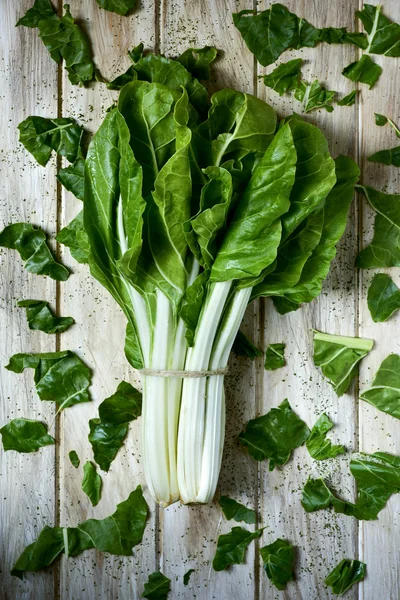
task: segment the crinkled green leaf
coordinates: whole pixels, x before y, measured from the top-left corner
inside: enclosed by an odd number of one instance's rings
[[[276,541],[259,549],[267,576],[276,587],[280,590],[284,590],[288,581],[294,580],[293,566],[294,560],[294,550],[292,545],[288,542],[280,538],[279,537]]]
[[[354,584],[364,579],[366,572],[366,564],[357,560],[343,559],[330,573],[325,580],[325,584],[330,587],[331,587],[334,594],[343,594]]]
[[[58,242],[66,246],[70,249],[71,255],[77,262],[84,264],[88,263],[89,259],[89,253],[90,249],[88,236],[84,228],[83,219],[83,211],[80,211],[74,219],[57,234],[56,239]]]
[[[294,59],[280,65],[271,72],[263,77],[264,84],[274,90],[281,96],[286,92],[298,86],[301,73],[301,67],[304,59],[298,58],[299,59]]]
[[[146,598],[149,600],[167,600],[168,595],[170,590],[170,586],[171,580],[164,575],[159,571],[157,571],[149,575],[148,581],[144,584],[144,590],[141,597]]]
[[[82,488],[83,492],[87,495],[91,502],[93,506],[96,506],[100,500],[101,496],[102,480],[100,476],[96,471],[95,465],[89,461],[87,461],[83,468],[84,473],[82,481]]]
[[[367,52],[375,54],[382,54],[387,56],[396,57],[400,56],[400,25],[392,21],[383,15],[381,5],[374,6],[369,4],[364,4],[364,8],[360,11],[356,11],[356,14],[362,22],[367,33],[368,43],[365,49]]]
[[[85,161],[83,156],[78,156],[74,162],[67,167],[63,168],[58,171],[57,177],[61,184],[69,191],[75,195],[78,199],[83,200],[84,198],[84,177]]]
[[[196,79],[203,80],[209,80],[211,75],[210,70],[210,65],[213,63],[217,56],[217,51],[216,47],[206,46],[202,48],[188,48],[175,60],[184,66],[188,72],[192,74]]]
[[[306,114],[312,110],[323,108],[330,112],[334,111],[332,104],[336,94],[336,91],[326,89],[320,84],[318,80],[314,80],[310,85],[302,81],[301,80],[295,88],[295,98],[303,103],[303,109]]]
[[[45,301],[35,300],[24,300],[17,303],[17,307],[25,307],[29,328],[32,330],[39,330],[49,334],[59,333],[63,332],[76,322],[72,317],[55,317],[51,310],[49,303]]]
[[[253,345],[251,341],[247,337],[244,333],[239,330],[236,336],[234,343],[232,347],[232,351],[238,356],[245,356],[253,360],[257,357],[262,356],[262,351]]]
[[[334,424],[324,412],[311,429],[310,435],[306,441],[306,446],[312,458],[316,460],[325,460],[329,458],[333,458],[345,452],[344,446],[340,445],[333,445],[331,441],[326,438],[327,433],[331,430]]]
[[[373,344],[373,340],[354,337],[349,337],[332,334],[325,334],[314,330],[314,352],[313,359],[316,366],[321,368],[323,374],[330,382],[333,386],[338,396],[344,395],[358,371],[358,364],[368,353],[372,348]]]
[[[257,539],[261,536],[263,529],[258,529],[252,532],[240,527],[234,527],[229,533],[220,535],[218,539],[216,553],[213,560],[212,566],[215,571],[221,571],[233,564],[239,564],[244,562],[246,549],[252,540]]]
[[[11,450],[15,450],[19,452],[35,452],[41,447],[55,443],[55,439],[47,433],[47,426],[38,421],[21,418],[17,418],[4,425],[0,430],[4,451]]]
[[[34,379],[37,393],[41,400],[52,401],[56,402],[60,410],[82,402],[86,402],[91,400],[88,389],[91,383],[91,371],[76,354],[68,350],[66,351],[37,354],[16,354],[11,357],[6,369],[21,374],[25,368],[35,368]]]
[[[359,92],[359,90],[352,90],[349,94],[345,96],[337,102],[338,105],[343,106],[351,106],[355,104],[356,98]]]
[[[124,16],[136,6],[137,0],[96,0],[99,6],[105,10],[113,12],[119,15]]]
[[[283,343],[276,343],[268,345],[265,356],[265,361],[264,366],[266,370],[274,370],[280,368],[284,366],[286,361],[284,356],[285,344]]]
[[[247,507],[233,499],[226,496],[220,496],[219,503],[224,514],[227,520],[233,519],[238,522],[245,522],[249,524],[253,524],[256,523],[256,514],[254,510]]]
[[[23,575],[24,571],[39,571],[49,566],[64,550],[64,541],[63,528],[59,527],[52,528],[45,526],[40,533],[37,539],[31,544],[26,547],[18,559],[11,571],[11,575],[23,579]]]
[[[400,168],[400,146],[398,146],[393,148],[381,150],[373,154],[368,157],[368,161],[388,165],[392,165]]]
[[[385,116],[378,113],[374,113],[375,115],[375,124],[379,126],[385,126],[388,122],[390,126],[394,131],[397,137],[400,137],[400,130],[394,122],[393,120]]]
[[[102,423],[100,419],[97,418],[89,420],[90,432],[88,438],[93,450],[94,461],[99,465],[102,470],[108,472],[112,463],[123,443],[128,431],[128,424],[114,425],[106,423]]]
[[[380,410],[389,414],[394,417],[400,419],[400,356],[396,354],[390,354],[381,364],[374,378],[371,386],[361,391],[360,398],[371,404]]]
[[[63,58],[70,81],[74,84],[83,84],[94,79],[95,71],[89,40],[83,31],[76,23],[70,12],[68,3],[64,5],[65,13],[61,18],[55,13],[50,0],[35,0],[33,7],[17,22],[17,26],[21,25],[39,29],[39,35],[54,61],[60,63]]]
[[[353,81],[368,84],[370,89],[376,84],[382,72],[382,67],[374,62],[369,55],[363,54],[359,60],[351,63],[342,70],[342,75]]]
[[[279,407],[271,409],[267,414],[259,417],[248,422],[244,431],[239,436],[239,442],[247,448],[251,456],[259,461],[269,459],[270,461],[269,469],[273,470],[275,466],[285,464],[289,459],[293,450],[303,444],[309,436],[310,431],[306,424],[293,412],[287,399],[285,399]]]
[[[372,207],[376,212],[373,238],[371,243],[359,253],[356,264],[360,268],[374,268],[400,266],[400,194],[386,194],[368,186],[357,186],[356,189],[364,194]]]
[[[249,49],[256,57],[259,62],[264,66],[274,63],[283,52],[289,49],[299,49],[303,47],[313,47],[320,42],[335,43],[350,43],[362,48],[366,47],[367,41],[364,34],[347,33],[346,28],[335,28],[331,27],[318,29],[305,20],[292,13],[282,4],[276,3],[266,10],[257,14],[252,10],[245,10],[233,14],[233,22],[240,32]]]
[[[69,272],[66,267],[56,262],[46,242],[46,234],[41,230],[28,223],[14,223],[5,227],[0,234],[0,247],[3,247],[17,250],[25,262],[24,266],[28,272],[42,275],[46,275],[58,281],[65,281],[69,276]]]
[[[71,463],[75,468],[78,468],[80,464],[80,460],[76,451],[75,450],[71,450],[68,455]]]
[[[370,285],[367,298],[369,311],[374,322],[383,322],[389,319],[400,307],[400,290],[393,281],[390,276],[384,273],[377,273],[374,276]]]

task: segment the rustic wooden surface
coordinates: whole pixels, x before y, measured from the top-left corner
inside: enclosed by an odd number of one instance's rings
[[[232,357],[227,385],[227,438],[218,492],[228,494],[257,509],[259,523],[266,527],[261,540],[248,548],[246,563],[217,574],[210,568],[218,535],[230,529],[217,505],[197,507],[172,506],[163,511],[154,506],[145,490],[151,512],[144,539],[132,557],[119,558],[89,551],[74,559],[64,559],[44,573],[28,574],[23,582],[9,575],[9,569],[25,545],[34,540],[43,525],[72,525],[91,516],[104,517],[139,483],[144,484],[140,453],[140,420],[131,426],[128,441],[103,479],[103,498],[95,509],[81,490],[82,464],[92,456],[87,439],[88,419],[96,416],[98,404],[113,391],[121,378],[138,381],[123,356],[124,320],[114,302],[89,275],[87,268],[74,262],[66,249],[57,249],[73,274],[67,282],[58,284],[49,279],[27,274],[15,252],[3,251],[0,256],[0,351],[2,367],[15,352],[73,349],[93,368],[92,402],[67,409],[51,428],[59,442],[34,454],[2,453],[0,471],[0,599],[129,600],[139,598],[148,574],[159,568],[172,580],[171,599],[226,600],[266,599],[323,600],[333,597],[322,582],[332,567],[344,557],[364,559],[368,566],[366,581],[347,592],[348,600],[399,600],[400,496],[393,496],[377,522],[362,522],[324,510],[307,516],[300,504],[301,489],[309,475],[324,474],[347,499],[355,494],[348,467],[350,452],[379,450],[400,454],[399,422],[357,399],[357,390],[369,382],[385,355],[400,351],[400,317],[383,324],[373,324],[366,303],[366,289],[373,273],[354,270],[356,252],[369,240],[373,219],[363,198],[355,199],[347,230],[320,299],[285,318],[277,315],[269,301],[254,303],[248,311],[243,328],[263,349],[270,342],[284,341],[287,345],[287,366],[275,373],[266,373],[261,362]],[[32,1],[0,2],[1,84],[1,160],[0,227],[18,219],[42,226],[51,236],[81,210],[79,202],[57,186],[55,158],[44,170],[17,142],[17,125],[30,114],[72,116],[93,131],[116,96],[99,83],[83,89],[70,85],[65,72],[53,63],[34,30],[13,27]],[[140,41],[172,57],[189,46],[213,44],[223,52],[214,70],[214,87],[230,86],[261,96],[283,115],[299,109],[298,102],[276,96],[256,77],[265,71],[258,67],[231,22],[231,12],[253,6],[247,0],[140,0],[134,14],[126,19],[99,9],[95,0],[71,0],[71,10],[87,30],[93,43],[96,62],[106,77],[113,77],[128,65],[126,50]],[[357,159],[362,169],[361,181],[389,191],[399,192],[399,177],[397,169],[367,162],[365,157],[381,148],[395,146],[397,141],[391,129],[375,127],[373,112],[381,112],[400,122],[398,101],[399,59],[374,57],[385,69],[374,91],[362,86],[361,96],[354,107],[336,107],[332,115],[320,110],[307,117],[325,130],[333,156],[343,152]],[[236,438],[247,420],[276,406],[286,397],[310,426],[324,410],[336,423],[331,438],[346,445],[349,453],[335,460],[314,463],[302,447],[284,468],[269,474],[265,464],[258,464],[238,448]],[[359,381],[340,399],[312,363],[312,327],[332,333],[373,337],[376,347],[363,362]],[[31,370],[19,376],[1,369],[0,426],[18,415],[53,422],[55,407],[36,398]],[[344,66],[357,58],[358,51],[351,46],[322,46],[292,54],[306,59],[304,74],[310,80],[315,76],[344,95],[353,85],[339,74]],[[278,592],[264,575],[257,550],[280,535],[296,545],[296,581],[289,584],[285,592]],[[354,12],[359,8],[357,0],[289,0],[285,6],[319,26],[356,26]],[[73,315],[77,324],[59,337],[28,330],[24,311],[14,305],[21,298],[47,299],[65,315]],[[396,21],[400,21],[398,0],[386,0],[384,11]],[[68,451],[76,449],[82,461],[78,472],[69,464]],[[182,576],[190,568],[195,568],[188,587],[183,587]],[[399,285],[399,270],[392,269],[391,275]],[[270,3],[258,2],[259,11]]]

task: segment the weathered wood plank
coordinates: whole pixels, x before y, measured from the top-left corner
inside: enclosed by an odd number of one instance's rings
[[[346,233],[339,246],[337,255],[320,297],[312,303],[284,316],[278,315],[269,299],[264,304],[264,349],[270,342],[286,342],[287,365],[274,373],[265,372],[261,374],[263,392],[258,409],[261,415],[279,404],[287,397],[293,408],[311,427],[322,413],[326,412],[335,424],[331,437],[335,442],[344,444],[350,453],[357,449],[356,427],[357,417],[354,390],[338,399],[332,388],[313,364],[313,328],[326,332],[347,335],[356,335],[356,313],[357,279],[353,268],[357,243],[357,224],[355,212],[352,208]],[[343,557],[357,557],[357,522],[344,516],[322,511],[307,515],[301,505],[301,491],[309,476],[324,476],[346,497],[351,497],[354,492],[348,469],[349,454],[329,461],[313,461],[304,447],[296,451],[291,461],[282,468],[269,473],[265,464],[260,465],[260,518],[267,527],[261,543],[270,543],[279,537],[290,540],[296,548],[296,582],[289,583],[284,597],[294,599],[320,600],[334,597],[324,583],[325,577]],[[330,46],[322,44],[317,47],[283,54],[279,62],[284,62],[295,57],[304,58],[303,79],[310,83],[316,78],[329,89],[336,89],[344,95],[354,87],[340,74],[343,67],[356,59],[356,50],[350,46]],[[357,106],[351,107],[335,107],[333,114],[320,109],[305,116],[307,121],[318,125],[326,135],[332,155],[345,154],[355,158],[357,153]],[[357,2],[316,3],[291,1],[284,3],[288,8],[317,26],[347,26],[352,30]],[[258,93],[284,115],[301,111],[301,104],[287,94],[281,98],[260,80]],[[276,590],[262,572],[260,578],[260,598],[276,598]],[[357,588],[348,592],[348,598],[357,598]],[[258,73],[271,72],[276,65],[272,65]],[[258,9],[268,8],[269,2],[264,2]]]
[[[210,506],[187,507],[176,504],[160,512],[161,570],[173,580],[173,598],[208,600],[212,598],[236,598],[244,600],[254,598],[255,566],[255,544],[251,544],[246,554],[246,564],[236,566],[235,570],[216,573],[211,566],[218,536],[229,531],[237,523],[225,521],[218,506],[215,502]],[[245,48],[238,33],[233,25],[231,13],[248,7],[246,2],[228,2],[213,0],[206,2],[195,0],[189,4],[183,0],[163,2],[160,23],[160,51],[172,57],[177,55],[189,47],[216,46],[222,55],[213,69],[213,81],[217,80],[216,89],[230,87],[253,94],[253,57]],[[255,376],[254,367],[249,360],[232,357],[226,384],[226,405],[227,415],[225,447],[217,495],[226,494],[252,507],[256,506],[257,490],[257,467],[250,458],[238,448],[237,437],[246,422],[255,414]],[[252,306],[248,312],[244,329],[252,339],[258,328],[257,313]],[[188,586],[183,586],[182,576],[190,567],[195,569]]]
[[[2,134],[1,155],[0,229],[12,222],[26,221],[42,227],[50,235],[55,234],[57,208],[54,158],[44,170],[19,143],[17,125],[28,116],[34,114],[50,116],[57,111],[57,68],[34,30],[14,27],[17,21],[31,4],[30,0],[17,3],[2,3],[0,7],[0,75],[2,102],[0,121]],[[53,598],[53,573],[50,569],[46,574],[30,575],[22,582],[8,573],[26,544],[33,542],[44,525],[53,525],[55,518],[55,446],[48,446],[32,454],[22,454],[12,451],[1,454],[0,483],[1,494],[0,511],[0,547],[1,597],[6,600],[21,598]],[[0,287],[1,291],[0,319],[1,376],[0,381],[0,426],[17,417],[38,419],[50,425],[54,417],[54,403],[40,401],[34,387],[32,369],[20,375],[4,370],[11,355],[20,352],[40,352],[55,351],[55,336],[29,330],[24,309],[16,307],[16,301],[29,298],[48,300],[55,307],[56,284],[53,280],[26,272],[16,251],[2,249],[0,257]],[[54,425],[49,432],[54,436]]]
[[[386,193],[400,193],[399,169],[366,161],[367,157],[379,150],[399,146],[399,140],[389,126],[379,127],[375,125],[374,112],[386,115],[393,119],[396,123],[400,123],[400,113],[398,105],[398,91],[400,82],[399,69],[400,64],[399,59],[373,56],[374,60],[382,66],[383,72],[376,86],[371,90],[363,85],[363,97],[360,136],[362,182]],[[400,568],[398,556],[398,542],[400,534],[400,497],[397,495],[392,497],[387,506],[380,514],[378,521],[360,523],[360,555],[362,560],[367,563],[368,576],[361,588],[359,597],[365,600],[373,600],[377,598],[397,598],[399,591]],[[385,323],[373,323],[367,304],[367,291],[373,275],[378,271],[387,272],[399,286],[400,282],[399,269],[360,270],[359,336],[375,339],[374,350],[361,362],[360,377],[360,390],[370,384],[383,359],[391,353],[400,354],[400,315],[395,315]],[[359,404],[359,430],[360,450],[366,452],[382,451],[400,455],[399,421],[379,411],[360,399]],[[374,215],[365,198],[360,195],[358,201],[361,218],[361,239],[360,248],[365,247],[372,237]],[[396,0],[390,0],[384,3],[384,13],[395,21],[400,23],[400,6]]]
[[[62,348],[75,349],[93,370],[92,403],[71,408],[64,413],[61,420],[62,436],[60,454],[60,524],[74,524],[90,517],[102,518],[114,512],[116,504],[126,499],[131,491],[140,483],[144,485],[141,461],[140,419],[131,425],[127,441],[116,457],[108,473],[99,470],[103,480],[103,496],[97,507],[93,508],[81,488],[82,467],[86,460],[94,460],[88,438],[88,420],[98,416],[98,404],[115,391],[119,382],[124,379],[134,384],[138,379],[128,365],[123,351],[126,321],[120,309],[105,289],[91,277],[87,266],[76,263],[65,248],[63,255],[74,272],[65,288],[61,303],[63,313],[73,315],[77,324],[62,337]],[[147,526],[143,543],[135,549],[133,557],[115,557],[89,551],[76,558],[61,561],[60,595],[63,600],[81,598],[83,588],[85,600],[105,598],[116,599],[139,598],[148,575],[156,569],[154,505],[144,487],[152,515]],[[143,1],[131,17],[122,17],[99,8],[96,2],[74,0],[71,4],[71,11],[86,27],[94,48],[96,66],[106,78],[112,79],[129,66],[127,51],[142,40],[148,46],[153,46],[154,26],[153,2]],[[85,89],[71,86],[64,72],[62,104],[64,115],[73,116],[93,133],[100,125],[106,110],[117,96],[100,83],[96,83]],[[81,209],[81,203],[64,190],[63,195],[62,226],[66,225]],[[70,463],[67,453],[74,448],[80,457],[81,465],[77,472]]]

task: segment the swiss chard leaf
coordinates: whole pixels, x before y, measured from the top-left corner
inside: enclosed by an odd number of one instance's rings
[[[144,588],[142,595],[143,598],[147,598],[149,600],[167,600],[168,595],[170,590],[170,586],[171,580],[159,571],[157,571],[149,575],[148,581],[145,583]]]
[[[286,363],[284,354],[285,348],[285,343],[276,343],[274,344],[269,344],[266,351],[265,358],[265,362],[264,366],[266,370],[274,370],[283,367]]]
[[[233,499],[226,496],[220,496],[219,503],[224,514],[228,521],[229,520],[233,519],[238,522],[245,522],[249,524],[253,524],[256,523],[256,514],[254,510],[248,508],[242,504]]]
[[[189,347],[193,346],[195,337],[196,328],[205,297],[207,292],[209,276],[209,270],[205,270],[197,276],[191,285],[186,288],[183,298],[183,303],[180,309],[179,313],[186,326],[186,339]]]
[[[380,192],[369,186],[357,186],[357,190],[363,193],[372,207],[376,212],[374,231],[372,242],[360,252],[357,258],[357,266],[361,268],[374,268],[400,266],[400,195],[396,194],[387,194]]]
[[[342,594],[348,590],[354,584],[364,579],[366,572],[366,564],[357,560],[343,559],[330,573],[325,580],[325,584],[331,587],[334,594]]]
[[[137,418],[141,415],[142,407],[142,394],[128,382],[122,381],[119,384],[115,393],[103,401],[99,406],[99,416],[102,422],[117,425],[129,423]]]
[[[64,5],[65,13],[61,18],[55,13],[50,0],[35,0],[34,6],[15,24],[39,29],[39,35],[54,61],[59,63],[64,59],[70,81],[74,84],[83,84],[94,79],[95,70],[89,41],[82,29],[77,25],[70,12],[68,4]]]
[[[119,15],[124,16],[136,6],[137,0],[96,0],[99,6],[105,10],[115,13]]]
[[[61,156],[66,157],[69,162],[74,162],[77,157],[79,152],[82,133],[82,128],[70,118],[56,118],[52,119],[36,116],[30,116],[18,125],[20,135],[19,140],[24,146],[34,157],[40,165],[45,166],[50,158],[52,151],[54,151]]]
[[[284,400],[278,408],[274,408],[265,415],[249,421],[244,432],[239,435],[239,440],[241,444],[247,447],[250,454],[255,459],[260,461],[266,459],[270,460],[269,470],[273,470],[276,465],[284,465],[289,459],[293,450],[303,444],[309,436],[310,431],[306,424],[293,412],[288,401]]]
[[[374,62],[369,55],[363,54],[361,58],[357,61],[353,62],[344,68],[342,72],[344,76],[352,81],[368,84],[370,89],[376,84],[382,72],[382,67]]]
[[[189,583],[189,580],[192,573],[195,572],[195,569],[190,569],[184,574],[183,579],[183,583],[186,587]]]
[[[337,104],[341,106],[351,106],[355,104],[356,98],[359,92],[359,90],[353,90],[347,95],[342,98],[343,99],[338,100]]]
[[[383,115],[376,113],[375,114],[375,124],[379,126],[385,126],[388,122],[390,126],[394,131],[396,135],[396,136],[400,138],[400,130],[397,126],[393,121],[393,120]]]
[[[106,423],[102,423],[99,418],[89,420],[89,426],[90,430],[88,438],[93,450],[94,461],[99,465],[102,470],[108,472],[112,462],[116,456],[118,451],[121,447],[128,431],[128,424],[114,425]]]
[[[247,337],[244,333],[239,330],[232,347],[232,351],[238,356],[245,356],[253,360],[257,357],[262,356],[262,351],[253,345],[251,341]]]
[[[72,164],[67,167],[63,168],[58,171],[57,177],[61,184],[76,197],[82,201],[84,198],[84,177],[85,161],[82,155],[78,155]]]
[[[301,73],[301,68],[303,61],[300,57],[299,59],[294,59],[280,65],[271,72],[263,77],[264,84],[274,90],[281,96],[286,92],[290,90],[298,87]]]
[[[145,527],[148,513],[148,509],[140,484],[129,496],[125,501],[118,504],[115,512],[110,516],[100,520],[90,519],[73,528],[45,527],[41,532],[37,540],[25,548],[10,573],[22,579],[24,571],[38,571],[50,565],[63,551],[67,556],[74,556],[86,549],[93,548],[116,555],[132,556],[132,548],[141,542]]]
[[[361,338],[341,336],[333,334],[325,334],[314,330],[314,352],[313,359],[316,366],[321,368],[323,374],[330,382],[333,386],[338,396],[344,394],[350,385],[352,380],[356,375],[358,371],[358,364],[368,353],[372,348],[373,344],[373,340],[365,339]]]
[[[218,539],[216,553],[213,560],[212,566],[215,571],[221,571],[233,564],[239,564],[244,562],[246,549],[252,540],[257,539],[261,536],[263,529],[259,529],[252,532],[240,527],[234,527],[229,533],[220,535]]]
[[[217,57],[217,49],[214,47],[206,46],[202,48],[189,48],[180,55],[180,56],[175,60],[184,66],[186,70],[199,80],[209,80],[211,76],[210,69],[210,65],[214,62]]]
[[[355,12],[362,22],[367,33],[368,43],[366,47],[366,51],[375,54],[382,54],[387,56],[396,57],[400,56],[400,25],[392,21],[383,15],[381,5],[375,6],[369,4],[365,4],[363,10]]]
[[[310,437],[306,441],[306,446],[312,458],[316,460],[323,460],[336,457],[336,456],[345,452],[344,446],[340,445],[333,445],[330,440],[326,438],[327,433],[331,430],[334,424],[324,412],[311,429]]]
[[[35,368],[34,379],[38,395],[41,400],[52,401],[56,402],[60,410],[82,402],[86,402],[91,400],[88,389],[91,383],[91,371],[81,360],[77,355],[70,351],[63,351],[38,354],[16,354],[11,357],[6,369],[21,374],[25,368]]]
[[[252,10],[244,10],[233,15],[233,22],[240,32],[249,49],[264,67],[275,62],[284,51],[290,49],[299,49],[303,47],[313,47],[320,42],[335,43],[350,43],[362,48],[366,48],[367,42],[365,34],[348,34],[345,28],[335,28],[331,27],[318,29],[303,19],[292,13],[283,5],[277,3],[272,5],[269,9],[257,14]]]
[[[307,84],[301,80],[295,89],[295,98],[303,103],[303,109],[306,114],[312,110],[324,108],[329,112],[333,111],[332,103],[336,95],[336,91],[326,89],[320,84],[318,80],[314,80],[311,84]]]
[[[72,317],[55,317],[51,310],[48,302],[37,300],[22,300],[17,303],[17,307],[25,307],[29,328],[32,330],[39,330],[49,334],[59,333],[63,332],[76,322]]]
[[[360,398],[371,404],[380,410],[389,414],[394,417],[400,419],[400,356],[396,354],[390,354],[381,364],[375,376],[371,386],[360,393]]]
[[[82,483],[82,489],[87,496],[90,500],[93,506],[96,506],[100,500],[101,494],[102,480],[100,476],[96,471],[95,465],[89,461],[87,461],[83,468],[84,473]]]
[[[17,250],[25,262],[24,266],[28,272],[42,275],[46,275],[58,281],[65,281],[69,276],[69,272],[66,267],[56,262],[46,242],[46,236],[42,230],[27,223],[15,223],[6,226],[0,234],[0,246]]]
[[[80,460],[76,451],[75,450],[71,450],[68,455],[71,463],[75,468],[78,468],[80,464]]]
[[[400,168],[400,146],[398,146],[393,148],[381,150],[373,154],[368,157],[368,161],[382,164],[395,166]]]
[[[390,276],[384,273],[377,273],[374,276],[370,285],[367,298],[369,311],[374,322],[383,322],[389,319],[400,307],[400,290],[393,281]]]
[[[80,211],[74,219],[57,234],[56,239],[58,242],[66,246],[70,249],[71,255],[77,262],[84,264],[88,263],[89,259],[89,250],[90,252],[89,240],[83,224],[83,211]]]
[[[4,425],[0,430],[4,450],[15,450],[19,452],[35,452],[41,447],[55,443],[55,439],[47,433],[47,426],[38,421],[21,418],[17,418]]]
[[[288,542],[279,538],[274,542],[259,549],[267,576],[276,587],[280,590],[284,590],[288,581],[294,580],[293,566],[294,560],[294,550],[292,545]]]

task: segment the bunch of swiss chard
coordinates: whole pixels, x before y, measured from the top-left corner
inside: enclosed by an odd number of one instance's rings
[[[151,54],[133,58],[134,66],[112,83],[112,88],[121,88],[117,105],[110,110],[90,144],[85,164],[83,235],[91,272],[109,291],[127,316],[126,356],[133,367],[146,370],[143,379],[143,463],[149,490],[158,503],[166,505],[180,498],[185,502],[210,502],[216,490],[224,442],[225,406],[223,374],[199,377],[161,376],[163,371],[205,372],[224,369],[248,303],[256,298],[270,295],[279,313],[291,312],[318,295],[346,223],[347,214],[359,172],[353,160],[342,156],[333,161],[322,131],[295,115],[280,122],[272,108],[256,97],[230,89],[219,90],[209,99],[205,87],[190,73],[202,64],[193,59],[179,62]]]

